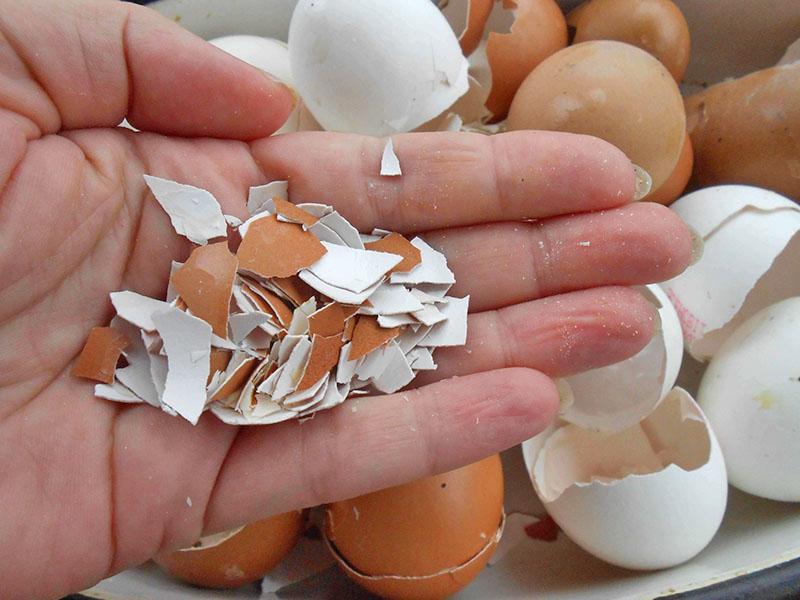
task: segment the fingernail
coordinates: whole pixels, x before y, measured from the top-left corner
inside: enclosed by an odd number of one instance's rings
[[[563,413],[566,409],[572,405],[574,401],[574,394],[569,383],[564,379],[555,377],[554,382],[559,395],[559,413]]]
[[[634,200],[636,201],[640,200],[650,193],[652,186],[652,179],[649,173],[641,167],[633,163],[633,167],[635,175],[635,189]]]
[[[689,230],[692,240],[692,245],[691,256],[689,266],[691,266],[699,262],[703,255],[704,251],[704,241],[700,234],[694,228],[689,225],[686,225]]]

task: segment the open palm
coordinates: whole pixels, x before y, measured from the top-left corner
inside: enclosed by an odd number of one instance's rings
[[[596,139],[549,133],[524,132],[489,137],[461,134],[411,134],[394,138],[405,176],[379,178],[381,140],[343,134],[307,133],[264,138],[280,126],[292,107],[288,90],[145,9],[103,0],[0,0],[0,551],[2,598],[52,597],[81,588],[166,549],[189,545],[200,535],[287,510],[343,498],[459,466],[510,446],[540,431],[554,415],[558,396],[549,377],[617,361],[638,351],[652,334],[651,308],[636,293],[621,286],[671,278],[688,264],[690,235],[673,215],[658,205],[629,205],[634,187],[631,165],[619,151]],[[185,259],[190,248],[143,186],[144,172],[211,189],[227,213],[243,217],[246,188],[274,179],[289,178],[291,200],[330,202],[362,231],[380,227],[418,233],[447,254],[458,281],[454,294],[472,294],[468,346],[436,353],[440,367],[411,393],[355,400],[307,422],[248,428],[226,426],[207,414],[196,427],[146,406],[121,406],[93,398],[91,385],[67,375],[89,329],[110,319],[109,292],[126,288],[157,297],[164,294],[171,259]],[[124,116],[144,132],[136,133],[114,127]]]

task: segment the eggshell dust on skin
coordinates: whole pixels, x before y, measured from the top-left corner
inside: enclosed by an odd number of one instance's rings
[[[567,23],[574,31],[573,43],[595,40],[613,40],[631,44],[648,52],[658,59],[669,71],[679,84],[682,80],[690,58],[690,34],[688,25],[684,16],[678,7],[670,0],[589,0],[568,14]]]
[[[664,66],[650,54],[630,45],[613,41],[590,41],[568,47],[547,58],[529,74],[516,93],[508,115],[508,130],[541,129],[593,135],[614,144],[651,176],[653,189],[660,187],[675,169],[683,144],[686,128],[683,101],[676,83]]]
[[[172,553],[155,557],[154,561],[171,575],[186,582],[203,587],[221,589],[235,588],[260,579],[283,559],[295,545],[303,529],[304,517],[302,511],[293,511],[250,524],[231,536],[209,536],[223,541],[197,549],[189,548]]]
[[[725,458],[731,484],[746,492],[774,500],[800,502],[800,479],[796,476],[800,471],[800,368],[797,361],[800,356],[800,297],[794,297],[765,308],[741,325],[718,350],[704,374],[698,394],[698,399],[718,436]]]
[[[502,469],[499,456],[495,455],[466,467],[346,501],[334,503],[328,507],[325,527],[326,539],[345,573],[355,581],[373,593],[390,598],[441,598],[451,595],[469,583],[480,571],[489,559],[500,535],[503,521],[503,484]]]
[[[523,454],[537,494],[550,515],[573,541],[602,560],[625,568],[645,570],[667,568],[689,560],[704,548],[714,536],[722,520],[727,500],[727,480],[722,453],[703,413],[686,391],[676,387],[648,417],[629,429],[613,434],[591,432],[571,424],[557,427],[544,443],[534,438],[534,444],[523,443]]]

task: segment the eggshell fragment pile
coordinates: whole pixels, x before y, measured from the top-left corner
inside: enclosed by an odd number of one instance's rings
[[[670,567],[690,559],[704,548],[714,536],[722,520],[727,500],[727,478],[721,450],[705,416],[686,391],[676,387],[647,418],[626,430],[613,434],[593,432],[572,424],[561,424],[543,443],[539,440],[523,443],[523,455],[536,492],[548,512],[569,537],[583,548],[607,562],[631,569],[656,569]]]
[[[242,240],[235,255],[229,251],[227,241],[207,243],[218,236],[227,220],[214,196],[205,190],[153,177],[145,177],[151,190],[170,216],[176,231],[199,243],[184,264],[174,262],[166,302],[127,291],[113,292],[110,298],[117,312],[111,327],[94,329],[77,363],[73,374],[102,382],[94,389],[97,396],[120,402],[146,402],[195,423],[206,409],[229,424],[266,424],[309,416],[342,403],[350,394],[374,392],[392,393],[411,383],[418,371],[436,369],[433,353],[437,347],[465,344],[469,299],[446,295],[455,280],[444,256],[418,237],[409,240],[397,233],[379,230],[364,236],[329,205],[288,203],[286,181],[251,188],[247,204],[252,216],[237,228]],[[121,352],[126,364],[116,366]]]

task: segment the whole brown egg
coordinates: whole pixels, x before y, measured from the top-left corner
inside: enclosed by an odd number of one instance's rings
[[[658,189],[668,178],[676,166],[685,139],[686,119],[682,99],[676,83],[664,66],[649,53],[628,44],[612,41],[591,41],[568,47],[547,58],[528,75],[515,96],[510,109],[507,124],[509,130],[541,129],[593,135],[609,142],[621,149],[633,162],[646,170],[653,179],[653,189]]]

